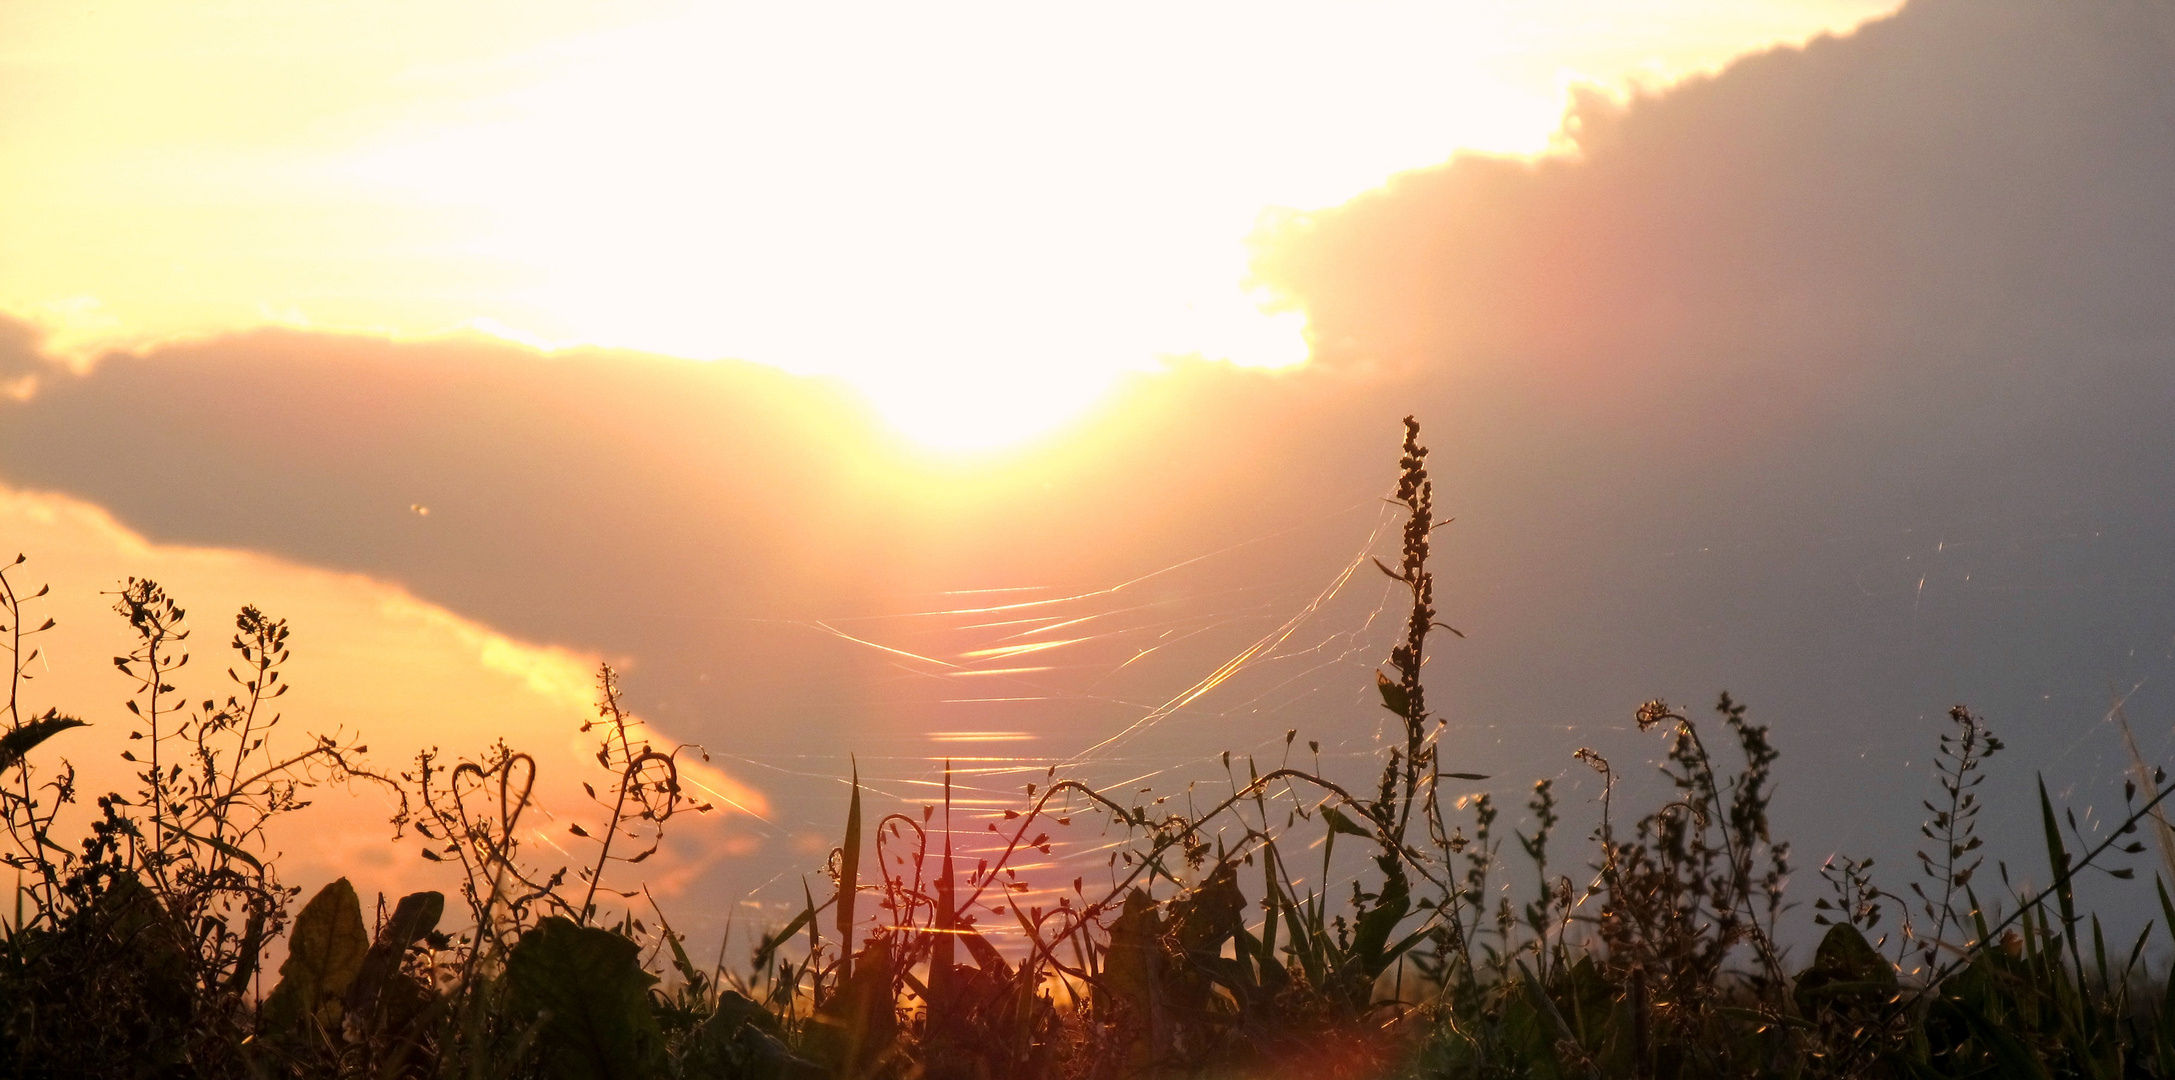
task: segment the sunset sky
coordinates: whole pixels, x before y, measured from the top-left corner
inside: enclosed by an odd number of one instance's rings
[[[505,3],[10,4],[0,15],[0,91],[14,106],[1,127],[0,305],[49,330],[51,347],[69,353],[270,324],[419,336],[467,325],[535,344],[595,343],[843,376],[917,440],[968,447],[1015,441],[1078,414],[1122,373],[1188,355],[1270,367],[1306,359],[1304,314],[1267,311],[1247,269],[1247,240],[1264,215],[1328,206],[1464,149],[1530,155],[1560,143],[1567,94],[1661,87],[1762,47],[1844,29],[1894,6],[1887,0],[1560,2],[1537,4],[746,5]]]
[[[2117,699],[2156,756],[2175,724],[2175,13],[2150,0],[1553,1],[1406,5],[694,5],[667,3],[9,3],[0,15],[0,531],[58,617],[32,696],[93,721],[65,750],[92,775],[128,728],[109,658],[124,645],[104,594],[131,574],[167,580],[218,647],[233,609],[254,602],[296,626],[295,730],[357,730],[390,763],[430,744],[471,755],[498,737],[537,748],[550,776],[545,849],[577,814],[592,666],[615,663],[644,721],[712,752],[697,776],[721,807],[652,865],[698,926],[817,867],[836,833],[853,760],[877,797],[913,806],[959,761],[963,804],[991,807],[1055,764],[1160,796],[1221,779],[1220,750],[1276,756],[1299,728],[1335,771],[1372,754],[1382,711],[1368,700],[1400,614],[1369,557],[1393,551],[1397,421],[1417,414],[1436,453],[1444,618],[1464,631],[1430,662],[1446,753],[1512,804],[1541,776],[1591,796],[1569,753],[1590,744],[1647,776],[1631,708],[1652,696],[1700,706],[1728,688],[1777,726],[1784,812],[1808,868],[1834,850],[1904,862],[1880,816],[1913,811],[1945,709],[1967,700],[2021,753],[1997,782],[2022,791],[2036,768],[2084,808],[2117,788],[2128,758],[2106,717]],[[304,877],[354,871],[388,889],[429,878],[362,791],[312,809],[328,823],[289,837]],[[1093,833],[1063,839],[1058,859],[1095,860]]]

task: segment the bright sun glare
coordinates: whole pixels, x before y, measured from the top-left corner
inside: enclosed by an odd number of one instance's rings
[[[43,275],[0,267],[0,302],[84,333],[155,335],[268,320],[420,333],[457,323],[508,327],[519,339],[625,346],[699,358],[734,357],[849,380],[903,430],[932,446],[985,448],[1046,432],[1091,404],[1119,374],[1190,356],[1258,366],[1295,365],[1308,355],[1302,318],[1266,312],[1247,286],[1247,240],[1268,208],[1331,206],[1403,169],[1439,162],[1460,148],[1528,154],[1548,146],[1572,82],[1667,78],[1771,41],[1847,25],[1888,5],[1867,0],[1785,0],[1756,9],[1706,0],[1668,0],[1631,19],[1614,0],[1560,0],[1548,5],[934,5],[673,7],[660,18],[394,66],[404,39],[345,8],[283,8],[282,37],[237,44],[191,22],[164,25],[175,44],[81,31],[82,53],[53,65],[58,45],[19,44],[13,68],[174,89],[160,133],[101,158],[70,138],[131,98],[115,90],[79,93],[81,117],[54,109],[47,141],[82,159],[47,165],[0,197],[77,207],[69,229],[29,230],[5,260]],[[294,80],[291,128],[235,133],[206,120],[240,99],[260,102]],[[45,160],[35,132],[0,138],[12,161]],[[317,68],[379,72],[343,92],[331,76],[304,87]],[[159,274],[160,245],[199,252]],[[99,226],[80,210],[102,198],[114,204]],[[111,251],[149,252],[120,273]]]
[[[1528,151],[1546,141],[1557,103],[1520,97],[1486,76],[1471,35],[1441,24],[1417,34],[1364,18],[1327,28],[1230,8],[1164,8],[1136,19],[1001,6],[941,13],[899,6],[836,22],[780,5],[753,12],[698,14],[578,41],[540,60],[550,77],[505,98],[490,118],[360,157],[355,174],[446,204],[485,209],[476,249],[541,273],[526,299],[560,317],[565,335],[689,355],[746,357],[857,383],[896,424],[926,443],[974,447],[1041,432],[1093,400],[1116,374],[1186,354],[1259,366],[1295,364],[1307,356],[1300,317],[1267,315],[1243,290],[1247,236],[1264,206],[1330,203],[1402,166],[1441,158],[1459,144]],[[1338,94],[1323,95],[1323,58],[1342,76]]]

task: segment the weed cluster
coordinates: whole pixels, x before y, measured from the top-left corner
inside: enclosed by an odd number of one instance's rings
[[[1616,768],[1593,749],[1576,750],[1603,790],[1588,862],[1571,869],[1550,853],[1562,822],[1552,783],[1535,784],[1522,831],[1507,831],[1491,798],[1457,793],[1485,775],[1445,770],[1421,675],[1438,618],[1429,547],[1438,524],[1418,424],[1407,418],[1395,499],[1407,516],[1399,562],[1378,566],[1410,594],[1405,628],[1376,684],[1395,731],[1371,790],[1292,763],[1296,730],[1273,767],[1224,755],[1227,793],[1181,812],[1050,772],[986,825],[998,846],[969,869],[957,848],[948,769],[944,802],[866,822],[856,773],[840,843],[796,916],[755,942],[746,969],[700,964],[627,868],[652,857],[674,816],[709,811],[682,790],[680,762],[699,747],[653,745],[605,668],[599,675],[597,829],[570,828],[594,852],[584,865],[545,869],[519,841],[538,778],[535,758],[499,742],[470,759],[425,752],[396,774],[373,771],[351,739],[311,736],[290,752],[274,744],[287,626],[246,607],[236,619],[228,698],[192,704],[176,689],[188,635],[185,613],[153,582],[129,580],[116,595],[137,645],[115,665],[129,681],[136,791],[101,795],[86,836],[56,837],[62,808],[78,799],[75,771],[32,754],[81,720],[20,704],[37,633],[8,573],[0,570],[0,637],[12,654],[0,763],[7,864],[21,876],[0,956],[0,1070],[15,1076],[973,1078],[1325,1077],[2175,1077],[2175,1001],[2153,991],[2141,964],[2151,927],[2123,953],[2075,903],[2075,878],[2142,849],[2140,826],[2166,837],[2164,775],[2141,766],[2120,825],[2094,841],[2039,790],[2051,884],[1980,901],[1979,788],[2001,743],[1970,710],[1951,711],[1916,877],[1898,894],[1879,885],[1870,860],[1832,859],[1811,919],[1827,929],[1808,965],[1794,966],[1782,941],[1791,851],[1769,829],[1777,748],[1727,694],[1706,724],[1658,700],[1635,710],[1638,728],[1663,733],[1668,799],[1619,830]],[[456,873],[455,896],[416,892],[366,922],[357,890],[340,879],[303,904],[266,857],[266,828],[324,784],[376,786],[392,797],[394,837]],[[1021,867],[1078,816],[1112,838],[1108,883],[1040,896]],[[274,981],[259,969],[268,946],[283,937],[287,955]],[[1504,839],[1514,838],[1532,877],[1513,881]],[[1330,888],[1356,845],[1363,857],[1345,892]]]

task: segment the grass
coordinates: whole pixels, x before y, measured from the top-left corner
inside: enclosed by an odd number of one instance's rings
[[[76,774],[43,744],[81,721],[21,701],[39,596],[16,591],[23,560],[0,574],[0,632],[13,658],[0,751],[0,808],[18,888],[0,951],[0,1066],[9,1076],[986,1078],[1271,1077],[2175,1077],[2175,999],[2143,964],[2155,929],[2120,943],[2075,902],[2079,874],[2131,878],[2143,828],[2167,844],[2165,775],[2140,763],[2120,825],[2094,841],[2039,788],[2049,885],[2031,890],[1981,877],[1980,788],[2001,745],[1978,714],[1952,709],[1914,873],[1894,892],[1869,860],[1831,860],[1810,906],[1789,900],[1790,847],[1769,830],[1778,750],[1742,704],[1722,695],[1709,720],[1654,700],[1635,709],[1638,726],[1661,737],[1667,798],[1621,824],[1616,766],[1588,748],[1571,752],[1600,776],[1599,825],[1578,857],[1563,858],[1554,786],[1536,783],[1519,832],[1440,757],[1422,673],[1439,621],[1428,563],[1436,520],[1418,425],[1407,419],[1396,497],[1407,515],[1399,561],[1379,568],[1410,593],[1405,629],[1376,682],[1397,729],[1371,788],[1355,790],[1287,758],[1271,767],[1225,755],[1226,794],[1181,811],[1050,772],[989,824],[998,848],[969,867],[956,849],[951,800],[867,821],[855,775],[840,841],[796,916],[757,940],[744,967],[699,963],[638,879],[676,816],[707,812],[678,782],[686,748],[655,745],[602,671],[596,720],[600,831],[572,827],[583,861],[548,870],[518,840],[537,779],[536,759],[501,742],[466,760],[421,753],[406,770],[382,771],[342,738],[276,739],[287,627],[251,608],[236,617],[226,700],[182,697],[187,614],[153,582],[130,580],[116,596],[137,646],[115,664],[129,686],[136,790],[102,795],[83,835],[58,836]],[[455,873],[454,893],[416,892],[366,921],[356,887],[344,878],[302,901],[265,856],[266,827],[329,783],[376,785],[395,799],[394,839]],[[1021,870],[1077,817],[1114,840],[1106,886],[1041,892]],[[1824,930],[1808,961],[1792,960],[1786,924],[1803,917]],[[2156,883],[2165,928],[2175,928],[2175,901]],[[276,941],[287,954],[276,975],[261,968]]]

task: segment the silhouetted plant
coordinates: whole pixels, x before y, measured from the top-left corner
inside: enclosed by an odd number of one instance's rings
[[[115,608],[136,635],[131,652],[113,662],[135,688],[125,705],[137,724],[122,757],[138,766],[135,797],[111,793],[97,798],[98,815],[74,852],[51,835],[60,807],[74,799],[73,772],[64,762],[54,780],[37,784],[27,750],[76,722],[52,712],[24,721],[19,700],[28,658],[17,636],[10,694],[9,832],[16,845],[9,861],[29,879],[17,895],[35,900],[9,927],[8,1025],[18,1061],[41,1073],[171,1067],[214,1071],[232,1065],[248,1035],[253,990],[263,949],[282,929],[294,891],[280,882],[264,842],[270,821],[308,806],[304,792],[325,783],[380,779],[358,763],[363,748],[334,736],[313,737],[299,750],[283,750],[269,741],[281,719],[270,704],[284,693],[280,670],[287,657],[287,625],[246,606],[237,617],[231,645],[240,662],[227,673],[237,692],[190,707],[174,682],[188,661],[186,613],[152,580],[131,579],[117,592]],[[5,607],[11,634],[22,624],[22,605],[7,585]]]
[[[1966,913],[1956,911],[1956,904],[1966,893],[1984,858],[1977,854],[1984,842],[1976,833],[1976,820],[1981,806],[1975,789],[1985,781],[1984,763],[2005,747],[1987,728],[1982,719],[1960,704],[1948,713],[1953,729],[1940,737],[1938,781],[1945,799],[1940,805],[1929,801],[1923,804],[1933,817],[1920,827],[1922,836],[1936,845],[1934,853],[1921,850],[1917,853],[1926,882],[1913,882],[1910,887],[1928,919],[1928,931],[1921,945],[1924,962],[1935,965],[1951,931],[1964,925]]]
[[[2072,886],[2089,869],[2122,879],[2169,791],[2157,769],[2126,785],[2124,817],[2100,837],[2039,791],[2050,883],[2005,891],[2006,916],[1980,903],[1979,789],[2000,743],[1969,709],[1951,710],[1910,904],[1876,883],[1872,859],[1830,858],[1810,922],[1826,928],[1807,966],[1792,972],[1780,943],[1790,851],[1769,826],[1777,748],[1728,694],[1715,706],[1727,761],[1712,755],[1698,723],[1658,700],[1635,711],[1640,730],[1665,730],[1665,801],[1619,831],[1617,769],[1591,748],[1574,754],[1602,779],[1590,877],[1575,881],[1556,854],[1565,814],[1550,780],[1535,784],[1522,822],[1507,822],[1475,773],[1445,771],[1422,677],[1438,615],[1430,559],[1436,504],[1416,421],[1406,420],[1394,500],[1406,514],[1398,563],[1380,567],[1406,591],[1404,628],[1375,684],[1395,727],[1372,789],[1348,789],[1313,762],[1294,765],[1295,729],[1274,767],[1224,754],[1224,786],[1170,795],[1105,791],[1052,769],[982,825],[1002,843],[966,867],[946,767],[944,800],[865,823],[859,771],[851,777],[842,839],[793,917],[756,939],[744,972],[700,965],[630,868],[661,854],[668,820],[707,809],[683,790],[680,763],[699,746],[653,746],[607,667],[598,676],[596,821],[567,828],[596,847],[575,866],[539,867],[520,840],[536,808],[537,760],[500,741],[470,760],[427,749],[396,779],[371,772],[353,742],[329,736],[286,750],[272,742],[290,632],[252,607],[236,618],[234,692],[193,706],[178,688],[188,634],[186,613],[153,582],[129,580],[116,596],[136,643],[116,666],[132,683],[129,749],[139,791],[101,796],[81,838],[54,836],[76,781],[64,758],[42,771],[32,757],[81,721],[21,701],[41,624],[0,569],[0,639],[12,653],[0,769],[8,864],[22,875],[0,956],[7,1075],[67,1076],[951,1078],[1116,1080],[1277,1074],[1316,1077],[1754,1077],[2175,1076],[2175,1001],[2147,985],[2144,936],[2112,950]],[[451,926],[445,894],[414,892],[367,924],[353,883],[333,881],[295,914],[265,845],[269,823],[304,806],[311,787],[361,780],[394,794],[393,834],[457,875]],[[1102,822],[1111,842],[1106,885],[1081,878],[1043,904],[1019,863],[1077,818]],[[269,995],[259,965],[281,937],[286,954]],[[1525,876],[1502,861],[1506,831],[1532,870]],[[2163,925],[2175,933],[2175,905],[2161,887]]]

